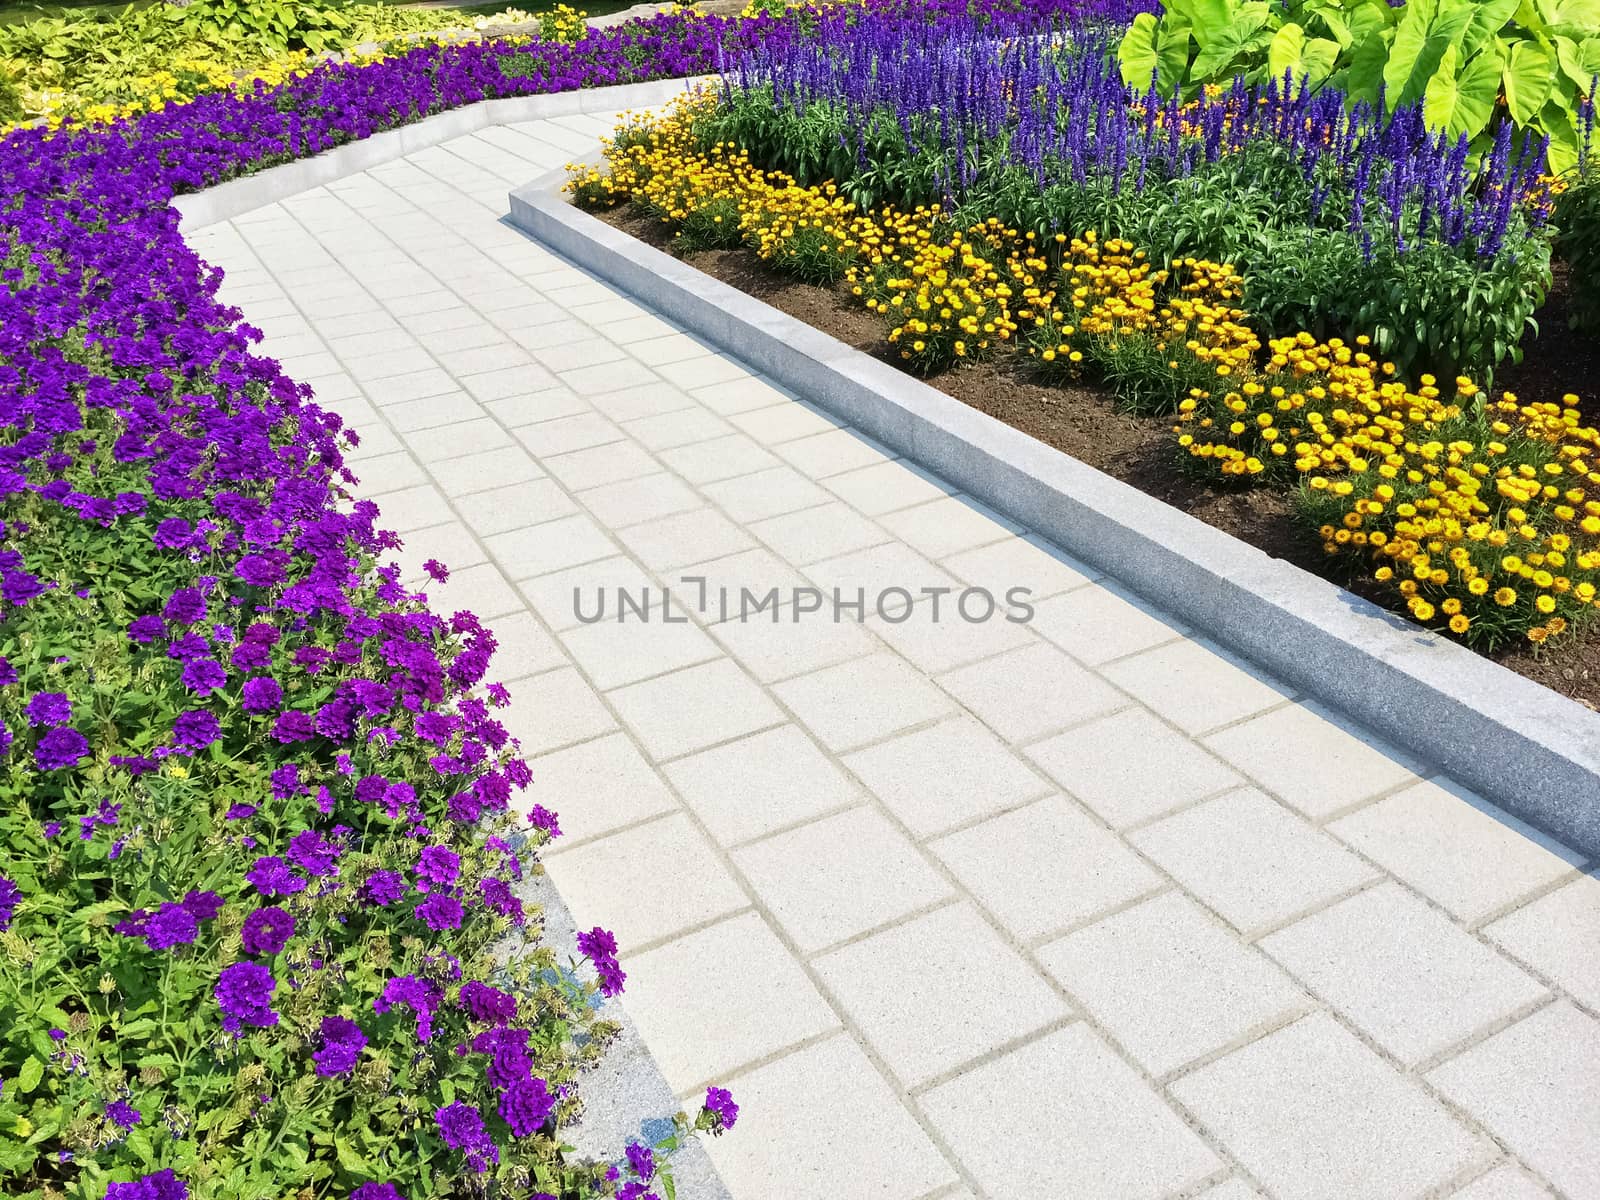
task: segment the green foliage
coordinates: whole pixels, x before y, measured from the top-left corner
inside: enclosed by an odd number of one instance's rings
[[[1555,244],[1556,254],[1567,264],[1570,311],[1569,320],[1574,327],[1600,333],[1600,171],[1591,170],[1583,175],[1558,197],[1554,218],[1558,233]]]
[[[1559,175],[1578,162],[1582,103],[1600,72],[1600,0],[1410,0],[1396,9],[1381,0],[1172,0],[1161,17],[1140,16],[1124,36],[1118,52],[1124,79],[1130,86],[1191,95],[1206,84],[1225,84],[1240,75],[1253,84],[1287,77],[1312,88],[1337,87],[1356,100],[1396,107],[1422,102],[1429,126],[1483,143],[1501,119],[1533,138],[1550,136],[1549,168]]]

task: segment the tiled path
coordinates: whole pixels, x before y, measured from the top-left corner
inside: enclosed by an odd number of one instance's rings
[[[1298,1198],[1600,1198],[1600,883],[1580,861],[1262,679],[1090,573],[500,225],[507,190],[562,162],[607,126],[588,116],[489,130],[199,232],[193,239],[289,369],[360,429],[359,474],[405,542],[408,575],[436,555],[456,570],[434,600],[493,618],[515,702],[510,720],[534,761],[538,799],[560,811],[566,832],[548,868],[580,919],[616,929],[629,977],[628,1006],[673,1088],[689,1099],[710,1080],[731,1085],[744,1109],[740,1129],[710,1149],[736,1200]],[[717,621],[681,575],[735,588],[1032,587],[1034,621],[967,623],[924,598],[909,621]],[[579,623],[572,590],[675,585],[678,622]]]

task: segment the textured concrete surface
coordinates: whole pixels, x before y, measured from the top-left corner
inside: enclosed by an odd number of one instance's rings
[[[626,1009],[671,1092],[692,1108],[707,1082],[729,1085],[745,1107],[740,1129],[706,1148],[736,1200],[1340,1197],[1597,1196],[1600,882],[1582,856],[1534,833],[1431,768],[1340,722],[1085,566],[559,259],[504,223],[507,189],[559,165],[608,126],[582,114],[483,130],[318,186],[192,234],[276,357],[362,434],[352,466],[406,544],[397,557],[408,580],[433,556],[455,569],[431,599],[492,617],[514,701],[507,722],[533,758],[536,800],[560,812],[566,831],[546,863],[581,925],[613,925],[625,947]],[[1033,588],[1033,622],[969,622],[951,607],[961,588]],[[864,620],[803,611],[805,587],[866,591]],[[779,604],[739,620],[739,588]],[[574,588],[587,614],[606,588],[607,620],[588,624],[574,610]],[[916,603],[875,612],[877,594],[899,587]],[[650,600],[616,622],[617,588]]]

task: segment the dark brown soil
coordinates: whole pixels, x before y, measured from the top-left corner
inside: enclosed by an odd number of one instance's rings
[[[1294,519],[1289,497],[1266,489],[1231,490],[1215,486],[1181,470],[1168,418],[1136,416],[1119,408],[1109,393],[1091,386],[1044,385],[1031,375],[1025,359],[1012,356],[964,366],[927,379],[929,385],[1280,559],[1319,574],[1326,573],[1321,551]],[[896,361],[884,339],[882,321],[856,304],[844,289],[810,286],[772,271],[746,250],[694,251],[681,256],[691,265],[858,349],[893,365]],[[1600,345],[1566,328],[1564,275],[1558,275],[1556,287],[1540,315],[1541,335],[1526,342],[1526,362],[1503,372],[1495,387],[1514,391],[1524,400],[1558,400],[1578,382],[1591,390],[1582,406],[1588,416],[1600,418]],[[1600,636],[1590,635],[1542,647],[1511,647],[1490,655],[1509,669],[1600,711]],[[665,249],[671,239],[658,223],[621,208],[601,215],[611,224]],[[1339,580],[1359,592],[1360,581]]]

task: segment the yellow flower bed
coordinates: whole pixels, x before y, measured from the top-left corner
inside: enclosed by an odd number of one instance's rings
[[[1305,332],[1263,343],[1242,308],[1243,281],[1230,266],[1189,258],[1158,268],[1136,246],[1091,232],[1042,239],[993,219],[959,223],[937,205],[862,213],[831,184],[804,188],[785,174],[760,170],[736,145],[701,143],[695,122],[717,105],[713,94],[688,96],[660,116],[628,117],[606,144],[606,167],[574,167],[569,187],[580,203],[604,207],[631,200],[672,228],[688,247],[745,245],[774,267],[816,284],[840,283],[886,323],[886,337],[907,367],[925,374],[1017,345],[1044,371],[1074,373],[1091,364],[1127,400],[1175,414],[1174,435],[1185,461],[1223,481],[1264,482],[1297,489],[1298,506],[1330,558],[1391,591],[1416,622],[1470,641],[1496,645],[1521,636],[1539,644],[1585,622],[1600,603],[1600,435],[1569,406],[1523,405],[1510,393],[1491,403],[1464,377],[1445,390],[1429,375],[1412,387],[1368,351],[1369,338],[1318,340]]]

